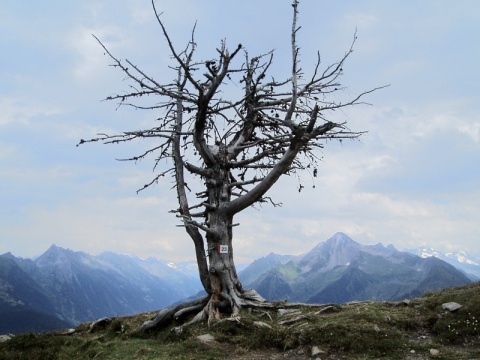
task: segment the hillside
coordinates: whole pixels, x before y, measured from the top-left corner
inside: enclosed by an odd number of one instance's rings
[[[353,360],[378,359],[480,359],[480,282],[462,287],[452,288],[407,301],[391,302],[355,302],[343,304],[301,305],[286,303],[277,303],[275,308],[253,311],[243,311],[240,317],[233,319],[225,319],[209,326],[205,322],[193,325],[178,333],[171,331],[171,327],[157,333],[139,334],[135,330],[153,313],[145,313],[128,317],[111,318],[103,328],[98,327],[89,332],[90,323],[81,324],[74,330],[35,335],[29,334],[12,337],[0,336],[0,359],[211,359],[294,359],[298,360],[317,359],[349,359]],[[450,311],[444,308],[446,303],[456,302],[462,306],[458,310]]]

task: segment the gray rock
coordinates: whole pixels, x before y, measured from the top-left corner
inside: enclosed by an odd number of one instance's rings
[[[311,356],[319,355],[320,354],[325,354],[325,351],[321,350],[318,346],[313,346],[311,350]]]
[[[442,308],[451,312],[453,312],[457,310],[463,306],[455,302],[449,302],[447,303],[442,304]]]
[[[9,340],[11,340],[12,337],[8,335],[0,335],[0,343],[5,342]]]
[[[178,327],[175,327],[171,330],[177,335],[181,335],[183,332],[183,327],[181,326],[176,326]]]
[[[205,334],[203,335],[197,336],[197,339],[201,341],[203,343],[210,343],[214,341],[215,341],[215,339],[213,335],[209,334]]]
[[[434,357],[437,357],[440,353],[441,352],[437,349],[433,349],[433,348],[429,350],[430,354]]]

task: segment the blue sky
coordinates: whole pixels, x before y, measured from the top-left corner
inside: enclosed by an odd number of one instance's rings
[[[250,209],[236,218],[242,226],[235,228],[234,251],[239,263],[272,253],[301,254],[340,230],[362,244],[391,243],[399,249],[428,245],[443,251],[464,249],[480,256],[480,3],[475,0],[452,1],[432,0],[410,1],[353,0],[340,2],[304,0],[300,2],[300,29],[301,65],[307,74],[314,65],[318,49],[325,66],[339,59],[347,51],[356,30],[358,38],[353,55],[347,63],[343,80],[347,96],[389,83],[388,88],[370,95],[368,101],[374,106],[357,106],[337,115],[337,120],[346,120],[352,130],[369,131],[359,141],[327,144],[323,152],[324,159],[315,183],[307,174],[302,180],[305,190],[298,194],[298,178],[282,179],[270,194],[284,207]],[[169,178],[138,196],[135,191],[152,178],[151,163],[134,164],[114,161],[137,152],[145,145],[103,146],[97,143],[76,148],[79,139],[94,137],[96,133],[135,129],[151,124],[156,114],[116,108],[116,104],[101,99],[127,88],[122,75],[113,68],[92,34],[100,38],[117,57],[129,59],[162,81],[170,81],[176,75],[167,69],[171,60],[148,0],[19,1],[3,0],[0,9],[0,253],[11,251],[15,256],[28,257],[43,253],[51,244],[95,254],[105,250],[176,260],[191,259],[194,255],[191,243],[168,210],[177,207]],[[158,0],[156,4],[175,43],[181,48],[189,39],[192,26],[197,20],[198,59],[211,59],[222,38],[233,48],[241,42],[252,56],[275,49],[275,71],[278,77],[287,76],[290,66],[291,5],[289,0],[235,1]]]

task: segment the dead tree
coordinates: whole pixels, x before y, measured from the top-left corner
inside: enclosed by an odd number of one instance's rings
[[[237,314],[242,307],[259,306],[266,302],[254,290],[244,290],[235,270],[232,242],[235,215],[253,205],[262,202],[274,202],[265,195],[282,175],[292,175],[307,169],[316,177],[319,151],[329,139],[355,139],[362,133],[349,131],[345,123],[330,122],[327,117],[334,111],[360,103],[363,96],[377,89],[365,91],[343,103],[336,102],[331,95],[343,89],[340,80],[345,62],[352,52],[356,36],[350,48],[339,61],[322,69],[319,53],[311,75],[306,76],[299,67],[299,49],[296,38],[297,33],[298,1],[294,0],[291,36],[291,72],[280,80],[268,74],[274,58],[273,51],[252,58],[240,43],[232,52],[228,50],[226,43],[222,41],[214,60],[195,60],[194,30],[186,47],[180,52],[175,47],[152,0],[152,6],[163,36],[167,43],[173,59],[174,81],[166,84],[158,82],[131,61],[118,59],[97,39],[113,62],[113,66],[121,70],[131,82],[128,92],[106,98],[137,109],[147,109],[158,113],[156,126],[144,130],[126,131],[119,134],[101,134],[91,140],[81,140],[79,144],[99,141],[109,145],[140,139],[151,139],[154,143],[149,150],[125,160],[137,161],[153,155],[156,174],[141,190],[149,187],[165,176],[173,176],[179,207],[174,210],[194,244],[200,279],[207,294],[205,298],[163,310],[153,319],[143,325],[142,330],[155,328],[193,312],[197,313],[193,321],[219,318],[222,313]],[[204,191],[191,192],[186,179],[200,183]],[[241,92],[224,91],[232,83],[236,83]],[[153,99],[152,105],[140,104],[139,98]]]

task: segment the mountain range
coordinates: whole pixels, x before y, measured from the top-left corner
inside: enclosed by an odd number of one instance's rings
[[[34,260],[18,258],[9,253],[0,256],[0,334],[7,331],[12,333],[70,327],[79,323],[106,316],[119,316],[160,309],[170,305],[200,290],[201,286],[198,276],[194,277],[186,268],[179,267],[174,264],[152,258],[144,260],[137,257],[107,252],[94,256],[81,252],[64,249],[53,245],[43,254]]]
[[[284,300],[311,303],[343,303],[356,300],[398,300],[418,296],[426,292],[467,284],[472,281],[464,273],[446,262],[435,257],[422,257],[406,252],[397,251],[392,245],[363,245],[356,242],[343,233],[337,233],[329,239],[319,244],[308,253],[294,257],[271,254],[255,261],[240,274],[241,279],[245,286],[254,288],[265,298],[272,301]]]
[[[0,255],[0,333],[38,332],[75,326],[79,323],[107,316],[120,316],[161,309],[203,291],[199,280],[195,262],[177,264],[152,258],[143,259],[133,256],[107,252],[94,256],[52,245],[45,253],[33,260],[16,257],[9,253]],[[268,300],[284,300],[311,303],[341,303],[357,300],[396,300],[418,296],[425,292],[466,284],[476,279],[474,274],[480,273],[480,267],[464,252],[462,257],[469,270],[459,270],[440,257],[453,263],[454,258],[438,253],[416,250],[418,254],[398,251],[391,245],[361,245],[342,233],[337,233],[327,240],[320,243],[307,253],[298,256],[270,254],[256,260],[241,271],[237,269],[244,288],[253,288]]]

